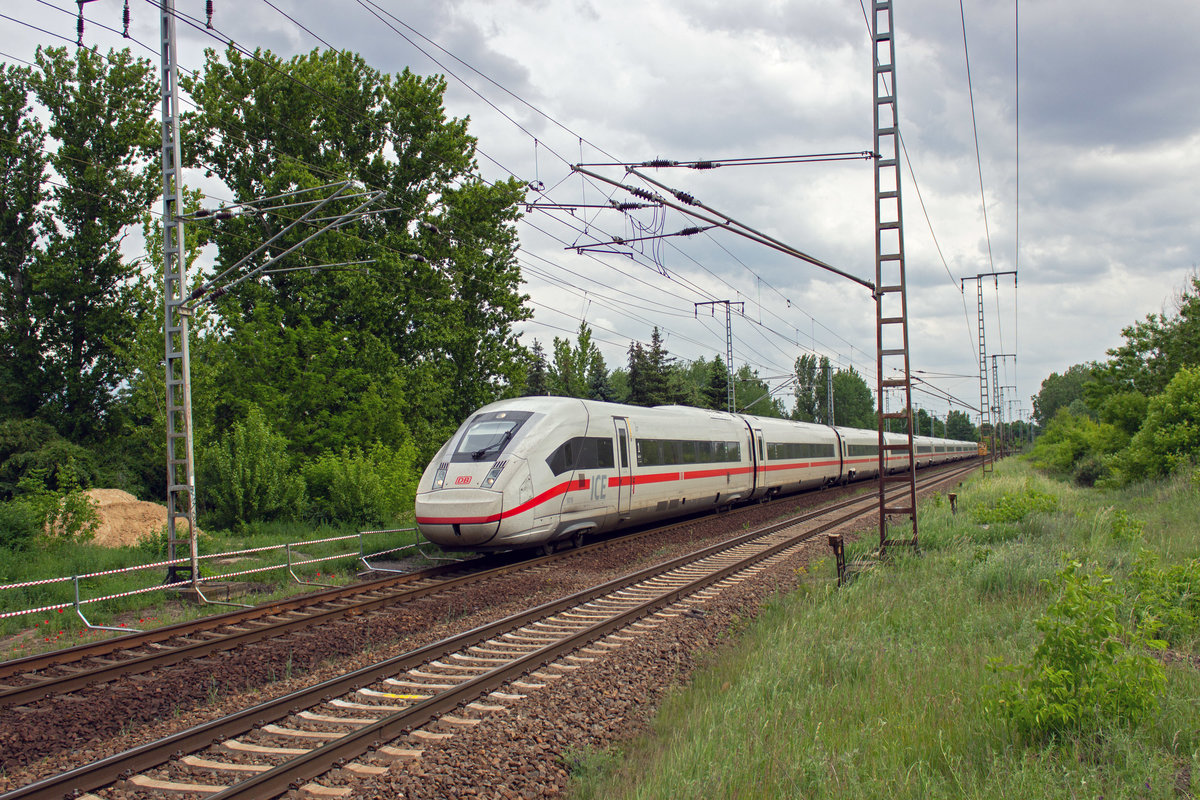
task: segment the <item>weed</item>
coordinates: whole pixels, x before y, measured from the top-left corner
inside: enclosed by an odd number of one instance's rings
[[[1117,617],[1121,597],[1113,586],[1113,578],[1097,570],[1087,572],[1079,561],[1071,560],[1057,573],[1053,586],[1058,595],[1035,625],[1043,636],[1030,663],[1013,666],[992,662],[997,673],[1022,673],[1029,682],[1008,681],[993,688],[995,708],[1014,722],[1019,732],[1032,742],[1067,734],[1094,734],[1109,723],[1138,723],[1158,708],[1158,694],[1167,682],[1162,665],[1144,651],[1163,648],[1166,643],[1152,638],[1145,625],[1127,629]]]

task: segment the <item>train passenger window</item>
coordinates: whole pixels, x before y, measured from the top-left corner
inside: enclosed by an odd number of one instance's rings
[[[627,468],[629,464],[627,448],[627,439],[625,431],[621,430],[618,438],[619,444],[620,462],[621,468]]]
[[[696,463],[696,443],[693,441],[680,441],[680,453],[681,463],[686,464]]]
[[[614,468],[612,437],[575,437],[561,444],[545,461],[555,476],[576,469]]]

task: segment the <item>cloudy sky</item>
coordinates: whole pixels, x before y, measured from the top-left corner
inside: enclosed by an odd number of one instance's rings
[[[577,205],[575,211],[532,210],[521,225],[521,257],[535,319],[522,326],[526,344],[572,335],[583,318],[592,326],[611,368],[623,364],[630,340],[646,341],[657,324],[672,354],[686,359],[724,354],[724,321],[693,304],[723,299],[745,304],[733,323],[735,364],[748,363],[767,379],[788,374],[796,356],[815,351],[874,380],[874,308],[868,291],[849,281],[720,230],[600,252],[575,248],[686,228],[697,223],[674,211],[617,212],[583,206],[632,199],[626,192],[570,172],[573,163],[715,160],[871,150],[871,48],[859,0],[746,1],[690,0],[466,0],[215,0],[214,30],[247,48],[263,47],[286,56],[326,45],[358,51],[379,70],[448,74],[448,113],[470,117],[486,178],[514,175],[542,188],[529,202]],[[1098,358],[1121,341],[1120,329],[1150,312],[1166,311],[1200,259],[1200,92],[1194,82],[1200,6],[1193,0],[1046,2],[976,0],[966,3],[965,25],[955,0],[903,0],[896,4],[898,106],[907,159],[903,195],[912,367],[940,392],[978,406],[977,287],[959,279],[992,272],[1020,272],[984,281],[987,351],[1017,354],[1001,360],[1000,381],[1013,410],[1025,407],[1048,373]],[[651,177],[847,272],[873,279],[872,163],[848,161],[647,172]],[[74,43],[74,1],[28,0],[1,8],[0,59],[29,59],[36,45]],[[121,27],[122,0],[89,2],[85,40],[104,49],[124,43],[101,26]],[[133,38],[157,48],[158,12],[148,0],[131,0]],[[180,64],[198,69],[203,48],[221,45],[202,30],[180,24]],[[915,403],[943,416],[949,404],[943,397],[917,392]],[[179,12],[203,19],[204,0],[176,0]],[[614,180],[635,183],[619,166],[593,168]],[[133,52],[157,60],[157,52],[134,44]]]

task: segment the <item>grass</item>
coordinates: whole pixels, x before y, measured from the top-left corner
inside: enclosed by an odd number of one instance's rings
[[[0,584],[84,574],[156,562],[165,559],[165,540],[151,540],[134,546],[111,548],[91,544],[59,545],[16,551],[0,550]],[[0,636],[7,639],[0,647],[0,659],[17,657],[105,638],[113,634],[88,630],[72,608],[0,619]],[[151,592],[82,606],[90,623],[117,627],[148,628],[228,610],[224,605],[199,606],[163,592]],[[285,523],[259,525],[247,533],[204,535],[199,543],[202,555],[314,540],[355,533],[358,529]],[[294,568],[301,580],[340,585],[354,580],[359,567],[355,540],[292,547],[292,562],[353,551],[353,556]],[[81,600],[156,586],[164,581],[165,567],[80,580]],[[67,582],[0,591],[0,613],[74,601],[74,584]],[[265,602],[317,589],[292,582],[285,568],[231,579],[256,592],[252,602]],[[209,576],[287,563],[286,554],[282,549],[244,556],[232,563],[201,562],[201,575]],[[413,542],[414,533],[372,535],[363,540],[368,554]],[[215,591],[209,597],[220,599]]]
[[[1028,662],[1041,636],[1034,623],[1051,600],[1045,581],[1054,577],[1067,553],[1110,573],[1121,588],[1139,548],[1148,548],[1171,560],[1196,557],[1200,550],[1200,488],[1190,477],[1116,493],[1079,489],[1035,475],[1026,464],[1012,458],[961,489],[957,516],[942,499],[923,504],[920,526],[923,556],[902,555],[839,590],[832,580],[805,583],[797,592],[769,603],[738,641],[665,702],[649,735],[603,753],[572,754],[572,798],[996,798],[1174,798],[1191,789],[1190,774],[1200,768],[1200,674],[1184,662],[1171,662],[1157,712],[1138,728],[1113,722],[1098,730],[1036,743],[1023,738],[1007,719],[989,712],[989,699],[1002,676],[987,667],[993,657],[1011,664]],[[1052,511],[1030,510],[1020,521],[973,522],[976,510],[1031,505],[1043,494],[1058,498]],[[870,544],[859,542],[847,556],[861,555]]]

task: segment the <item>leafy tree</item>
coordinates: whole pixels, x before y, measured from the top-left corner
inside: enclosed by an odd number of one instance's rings
[[[1200,368],[1181,368],[1168,384],[1164,392],[1149,400],[1144,423],[1130,442],[1128,449],[1116,458],[1116,467],[1121,480],[1125,482],[1164,476],[1184,465],[1195,462],[1200,456]]]
[[[286,440],[269,425],[263,413],[253,405],[248,411],[245,422],[237,422],[219,442],[204,447],[201,452],[201,479],[198,484],[205,490],[198,493],[202,507],[209,510],[213,524],[225,528],[239,528],[248,523],[281,519],[296,519],[302,512],[305,494],[304,480],[292,470]]]
[[[852,367],[846,370],[838,370],[833,377],[835,425],[868,429],[877,428],[877,416],[875,408],[873,394],[863,378]]]
[[[1078,364],[1070,367],[1061,375],[1053,373],[1042,382],[1039,393],[1033,399],[1033,416],[1040,426],[1045,427],[1055,416],[1059,408],[1064,408],[1084,395],[1084,387],[1093,377],[1093,372],[1098,366],[1094,364]]]
[[[586,322],[582,320],[574,346],[568,339],[555,337],[553,344],[553,360],[548,376],[550,393],[559,396],[586,398],[591,396],[593,381],[602,391],[607,371],[600,350],[592,341],[592,331]]]
[[[257,353],[234,347],[238,356],[253,356],[253,369],[237,370],[233,351],[221,360],[228,384],[238,381],[299,449],[324,448],[334,440],[319,429],[327,426],[362,437],[387,436],[376,424],[361,426],[345,418],[358,410],[349,398],[368,395],[383,415],[405,420],[426,451],[473,409],[524,384],[527,357],[511,326],[529,315],[519,291],[515,223],[524,187],[514,179],[489,185],[480,178],[466,120],[448,119],[441,102],[446,86],[442,78],[380,74],[353,52],[317,51],[285,61],[265,50],[246,57],[231,48],[220,58],[210,50],[202,74],[180,80],[200,109],[185,119],[193,161],[221,178],[240,200],[252,201],[298,190],[313,190],[341,178],[384,192],[373,214],[315,239],[289,258],[288,266],[370,261],[369,267],[280,272],[244,283],[217,303],[231,343],[245,338],[257,343]],[[271,212],[267,201],[262,214],[247,214],[213,224],[220,268],[248,257],[247,269],[262,265],[264,256],[251,254],[263,239],[281,233],[294,215],[287,211]],[[305,404],[295,408],[292,380],[302,375],[312,389]],[[282,234],[279,247],[294,245],[311,229]],[[237,420],[240,408],[218,406],[217,420]],[[366,446],[373,438],[352,438],[337,445]],[[278,370],[270,359],[277,355],[289,360]],[[334,207],[347,211],[355,201],[337,202]],[[332,388],[324,397],[318,390],[323,382]]]
[[[0,68],[0,184],[5,188],[0,203],[0,416],[32,417],[42,405],[44,394],[38,320],[33,308],[38,236],[45,222],[39,206],[45,199],[43,187],[47,157],[43,150],[45,131],[28,104],[30,69],[6,66]]]
[[[770,396],[771,389],[767,383],[759,377],[758,373],[747,365],[742,365],[735,374],[736,401],[740,411],[759,416],[786,419],[787,415],[780,399]]]
[[[978,431],[971,421],[969,415],[963,411],[950,410],[947,416],[945,437],[962,441],[978,441]]]
[[[110,52],[106,57],[88,49],[38,48],[36,59],[39,70],[29,75],[29,84],[49,116],[48,134],[59,143],[48,159],[59,182],[50,192],[49,210],[54,222],[45,229],[46,247],[36,266],[31,307],[38,321],[44,410],[64,432],[79,440],[99,434],[122,376],[115,348],[130,341],[141,298],[132,288],[137,266],[124,261],[119,249],[123,233],[161,192],[157,154],[162,142],[154,112],[160,93],[148,60],[135,60],[128,50]]]
[[[1040,468],[1064,474],[1074,474],[1083,462],[1090,462],[1085,470],[1078,476],[1084,484],[1093,483],[1107,472],[1107,468],[1103,467],[1104,458],[1124,448],[1129,440],[1129,436],[1110,424],[1096,421],[1085,415],[1074,414],[1061,407],[1037,441],[1032,452],[1034,463]]]
[[[796,387],[795,391],[796,405],[791,418],[802,421],[815,422],[826,422],[828,418],[828,391],[827,382],[831,365],[827,356],[818,357],[814,354],[805,354],[795,361]]]
[[[1123,329],[1124,345],[1108,351],[1110,360],[1094,369],[1093,380],[1084,390],[1090,408],[1100,409],[1110,395],[1133,391],[1149,397],[1161,392],[1181,368],[1200,366],[1200,276],[1192,275],[1188,285],[1176,298],[1176,314],[1150,314],[1143,320]]]

